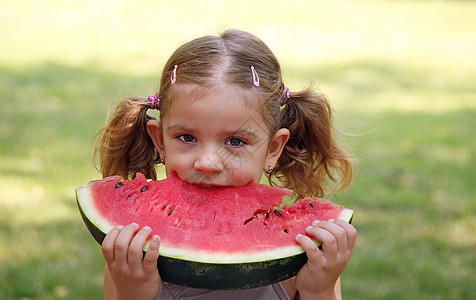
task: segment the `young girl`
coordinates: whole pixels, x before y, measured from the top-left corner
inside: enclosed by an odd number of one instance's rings
[[[103,176],[120,175],[125,179],[134,177],[136,172],[141,172],[150,178],[156,179],[155,164],[164,163],[167,176],[175,172],[183,180],[206,188],[215,189],[225,186],[240,186],[252,182],[258,183],[265,171],[271,184],[278,184],[294,191],[296,200],[306,196],[323,196],[332,182],[337,184],[336,190],[346,188],[350,183],[353,171],[349,156],[336,142],[333,132],[330,107],[324,96],[310,90],[290,92],[282,82],[280,66],[270,49],[258,38],[246,32],[231,30],[219,36],[205,36],[184,44],[174,52],[164,67],[158,94],[147,98],[128,98],[121,102],[105,127],[99,133],[100,170]],[[105,299],[340,299],[340,276],[350,258],[356,239],[356,232],[351,224],[338,220],[310,223],[306,233],[322,243],[322,250],[306,235],[296,235],[296,240],[307,253],[308,260],[296,276],[283,282],[262,288],[232,291],[214,291],[186,288],[161,281],[156,263],[160,252],[160,237],[152,236],[147,253],[143,257],[142,250],[151,232],[147,224],[125,224],[110,231],[101,246],[107,264],[105,275]],[[160,109],[160,121],[146,114],[149,109]]]

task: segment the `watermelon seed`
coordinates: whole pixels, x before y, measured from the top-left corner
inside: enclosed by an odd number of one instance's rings
[[[288,229],[284,229],[284,232],[287,233],[288,233]]]
[[[279,217],[281,218],[282,216],[281,212],[280,212],[276,210],[275,211],[275,212],[278,216]]]
[[[244,222],[244,226],[245,225],[249,222],[253,220],[253,217],[249,219]]]
[[[168,203],[164,205],[162,209],[163,210],[165,210],[169,204]]]
[[[313,206],[311,202],[308,202],[311,208],[313,208]]]
[[[120,188],[121,187],[123,183],[122,182],[118,182],[116,185],[116,188]]]
[[[144,186],[141,190],[141,192],[143,192],[147,191],[148,187],[146,186]]]
[[[171,208],[168,213],[168,215],[169,217],[172,213],[174,209],[175,208]]]
[[[266,212],[266,219],[270,218],[269,217],[269,212]]]

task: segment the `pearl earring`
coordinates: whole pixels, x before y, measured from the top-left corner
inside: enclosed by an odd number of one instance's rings
[[[269,165],[268,166],[268,171],[265,173],[270,174],[271,174],[273,170],[273,167]]]

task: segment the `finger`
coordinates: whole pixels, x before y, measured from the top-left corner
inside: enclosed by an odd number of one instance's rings
[[[323,221],[318,223],[314,222],[315,226],[310,226],[306,228],[306,233],[315,238],[316,240],[321,242],[322,251],[325,256],[333,260],[337,255],[338,247],[337,240],[333,233],[327,228],[338,225],[332,224],[329,222]]]
[[[151,227],[145,226],[134,236],[129,246],[127,258],[128,258],[128,263],[130,267],[133,271],[138,271],[142,269],[143,251],[146,241],[151,232]]]
[[[316,225],[330,232],[335,238],[338,253],[346,252],[348,251],[347,238],[347,231],[342,227],[342,223],[337,220],[332,219],[326,222],[320,222]],[[316,222],[312,223],[315,224]]]
[[[307,256],[309,261],[317,263],[321,261],[323,259],[323,255],[316,242],[307,236],[300,234],[299,233],[296,237],[296,241],[299,243],[306,253]]]
[[[109,232],[104,239],[101,245],[103,255],[107,263],[110,264],[114,261],[115,257],[114,251],[114,247],[117,237],[124,226],[120,225],[109,231]]]
[[[151,238],[150,244],[143,261],[143,269],[144,273],[153,273],[157,271],[157,261],[159,257],[160,240],[159,236],[155,235]]]
[[[135,233],[139,227],[137,223],[133,223],[126,226],[122,229],[117,238],[114,246],[115,256],[115,263],[120,264],[118,265],[123,265],[127,264],[129,246]]]
[[[347,250],[351,253],[355,245],[357,236],[357,231],[354,227],[354,226],[343,220],[336,220],[335,223],[340,226],[346,231],[347,243]]]

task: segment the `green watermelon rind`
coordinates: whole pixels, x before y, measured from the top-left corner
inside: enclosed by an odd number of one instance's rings
[[[189,251],[168,246],[162,241],[158,263],[158,267],[162,280],[184,286],[206,289],[246,289],[264,286],[279,282],[295,276],[307,260],[306,252],[298,245],[288,247],[275,251],[266,251],[263,256],[252,253],[225,254],[198,252],[194,250]],[[116,226],[102,218],[94,205],[90,195],[90,185],[76,189],[76,200],[81,215],[86,226],[97,242],[101,245],[107,233]],[[350,223],[353,216],[353,210],[344,208],[339,218]],[[149,247],[147,243],[144,252]]]

